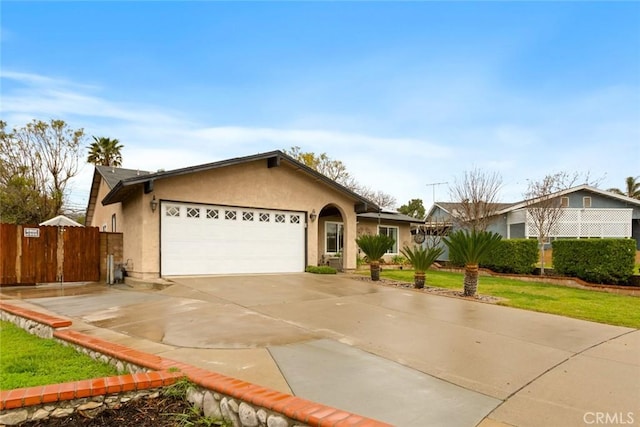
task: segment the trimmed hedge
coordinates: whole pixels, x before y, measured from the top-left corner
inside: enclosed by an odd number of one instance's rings
[[[480,266],[501,273],[528,274],[532,274],[539,259],[538,241],[534,239],[511,239],[509,240],[501,240],[494,250],[489,252]]]
[[[493,250],[488,253],[482,263],[480,263],[480,267],[487,268],[493,271],[501,273],[528,274],[532,274],[539,259],[538,241],[534,239],[502,239]],[[464,263],[461,259],[457,259],[454,254],[449,253],[449,261],[452,266],[463,267]]]
[[[635,265],[636,243],[634,239],[572,239],[568,240],[557,240],[552,242],[553,252],[553,265],[555,272],[561,275],[577,277],[586,281],[594,283],[619,284],[626,284],[630,281]]]
[[[337,270],[336,269],[329,266],[307,266],[305,270],[305,271],[309,273],[320,274],[336,274]]]

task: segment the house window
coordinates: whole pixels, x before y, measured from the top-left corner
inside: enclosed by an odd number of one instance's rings
[[[569,206],[569,197],[561,197],[561,207],[564,208],[568,208]]]
[[[583,208],[591,208],[591,197],[583,197]]]
[[[283,214],[275,214],[274,219],[275,217],[274,221],[277,223],[285,223],[285,215]]]
[[[206,215],[207,219],[218,219],[219,215],[218,210],[216,209],[207,209],[207,213]]]
[[[116,214],[113,214],[111,218],[111,230],[112,232],[116,232]]]
[[[394,239],[394,243],[391,249],[386,252],[389,254],[398,254],[398,227],[386,226],[379,226],[379,234],[388,236]]]
[[[290,215],[290,223],[297,224],[301,223],[300,222],[300,215]]]
[[[225,212],[225,219],[228,220],[236,220],[236,213],[237,212],[228,210],[226,211]]]
[[[244,213],[243,211],[243,221],[253,221],[254,219],[254,214],[253,212],[249,212],[245,211]]]
[[[343,223],[329,222],[325,222],[325,252],[328,254],[335,254],[343,251],[344,235],[344,230]]]
[[[166,210],[166,216],[169,217],[179,217],[180,215],[180,211],[179,207],[175,206],[168,206]]]
[[[269,222],[270,220],[270,214],[268,213],[260,213],[259,216],[259,221],[262,222]]]
[[[200,209],[198,208],[187,208],[187,218],[199,218],[200,216]]]

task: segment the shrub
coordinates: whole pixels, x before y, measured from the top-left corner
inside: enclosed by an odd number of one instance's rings
[[[403,265],[407,263],[407,258],[401,255],[394,255],[391,259],[391,263],[394,264]]]
[[[509,240],[501,240],[499,244],[490,251],[480,265],[493,271],[502,273],[531,274],[534,270],[539,257],[538,241],[534,239],[513,239]]]
[[[336,274],[337,272],[338,271],[334,268],[329,266],[307,266],[305,270],[305,271],[309,273],[320,274]]]
[[[588,282],[614,284],[626,284],[630,281],[635,265],[636,242],[632,239],[572,239],[570,240],[557,240],[552,242],[553,252],[553,265],[556,272],[562,275],[578,277]]]

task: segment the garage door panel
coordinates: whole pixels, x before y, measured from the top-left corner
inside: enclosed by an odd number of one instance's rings
[[[161,274],[166,275],[297,272],[303,271],[305,266],[305,236],[304,213],[245,208],[232,208],[181,203],[161,202]]]

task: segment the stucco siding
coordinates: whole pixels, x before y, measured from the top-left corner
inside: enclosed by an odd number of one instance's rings
[[[105,180],[102,177],[99,185],[97,202],[91,222],[88,226],[98,227],[100,231],[117,232],[122,232],[124,228],[122,210],[122,205],[119,203],[103,206],[101,202],[110,190]],[[116,217],[116,230],[112,230],[112,217],[115,213]]]

